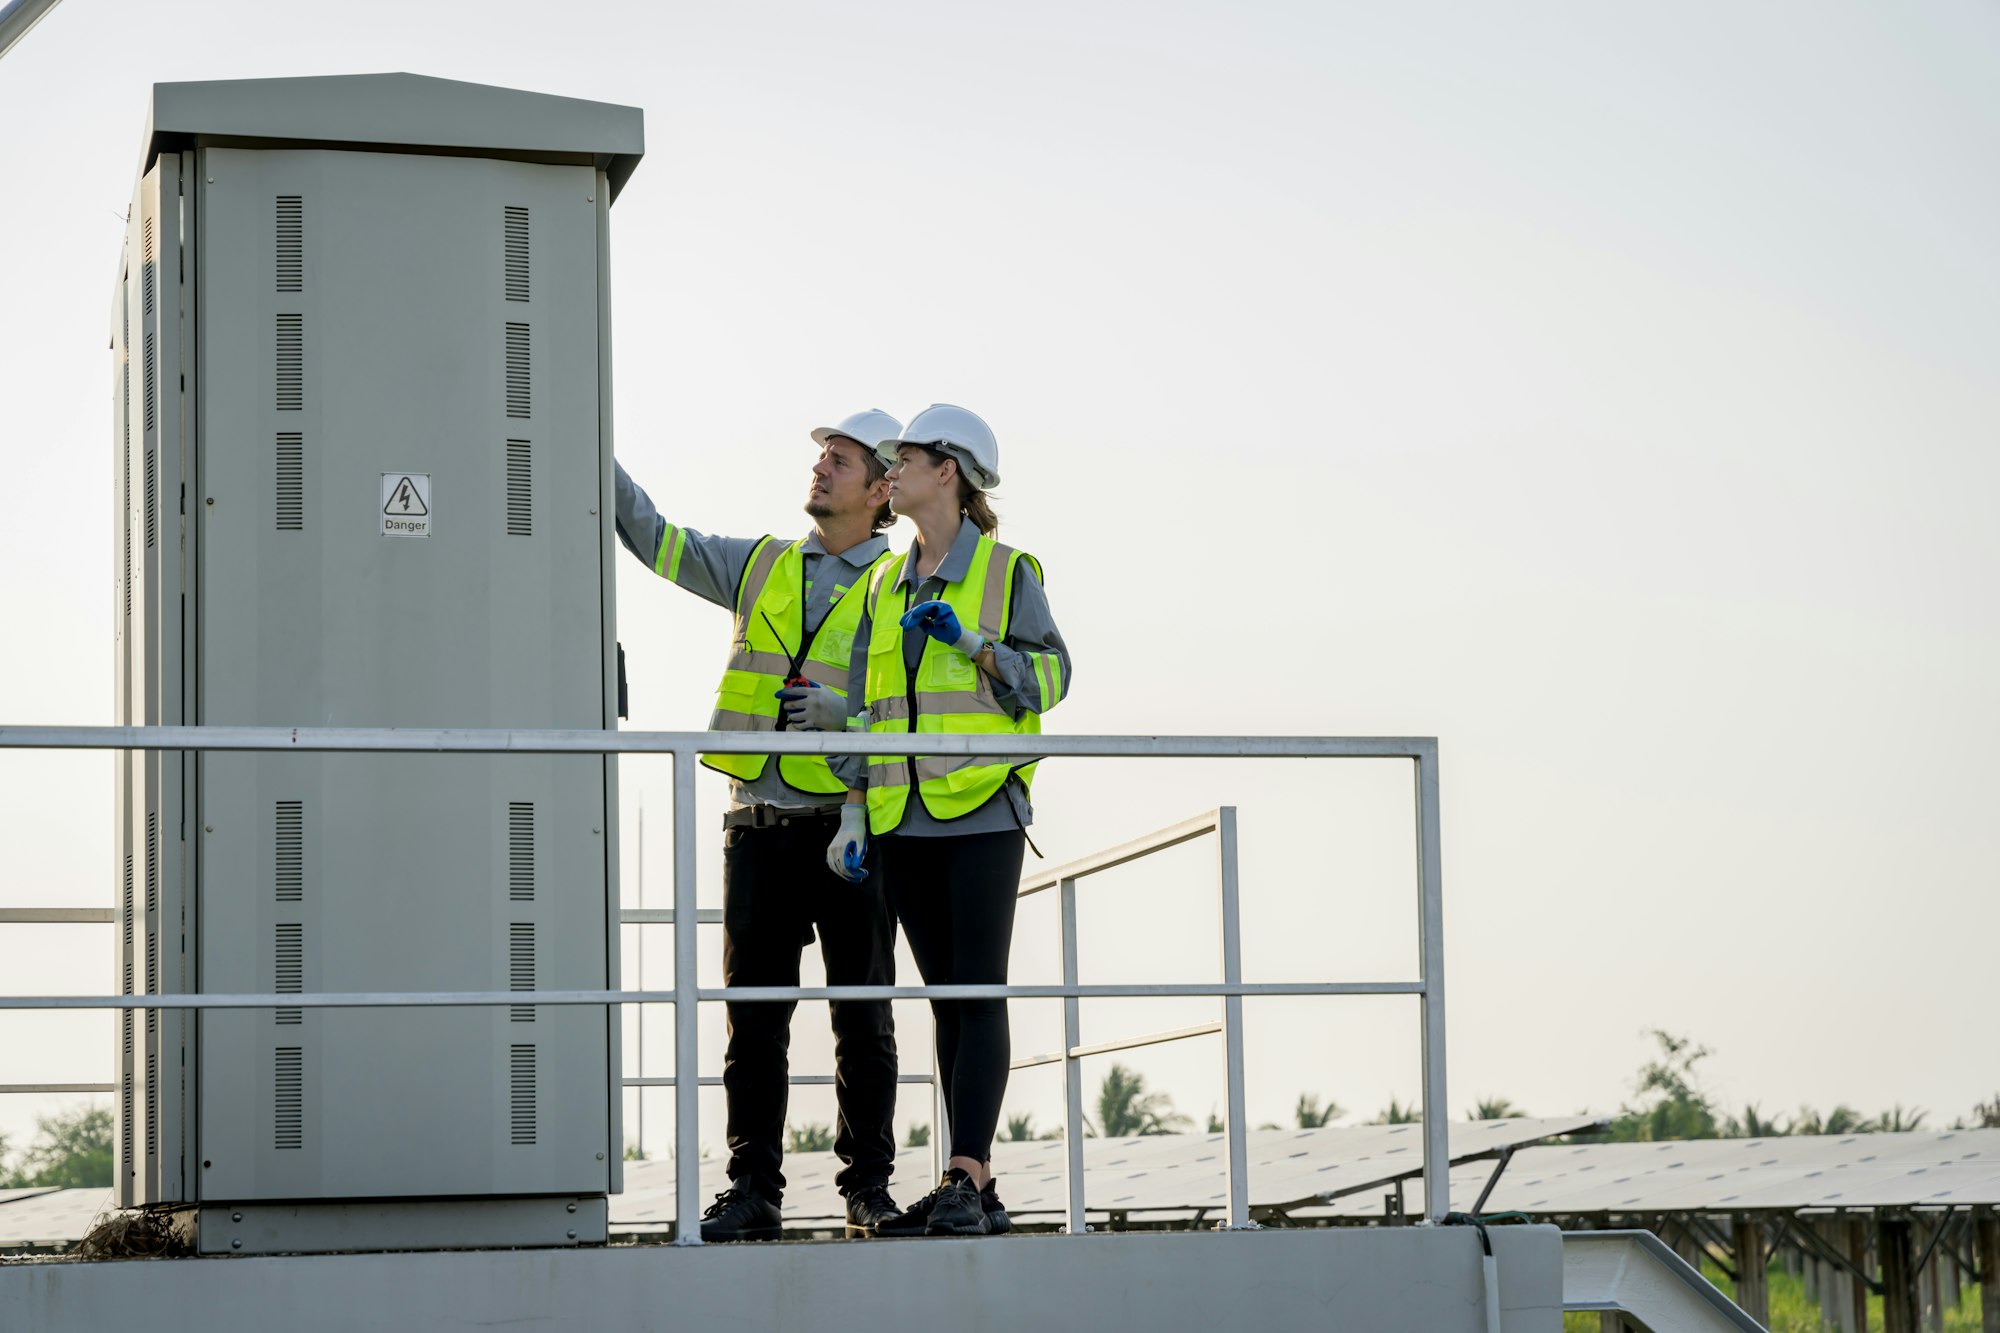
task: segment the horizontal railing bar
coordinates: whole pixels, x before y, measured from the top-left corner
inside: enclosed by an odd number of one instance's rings
[[[106,1093],[115,1092],[117,1085],[110,1083],[28,1083],[24,1084],[0,1084],[0,1094],[35,1094]]]
[[[625,1077],[622,1081],[624,1087],[673,1087],[678,1082],[674,1076]],[[791,1075],[788,1082],[794,1086],[830,1086],[837,1084],[837,1077],[833,1075]],[[896,1080],[899,1084],[931,1084],[933,1080],[929,1074],[899,1074]],[[703,1076],[697,1081],[701,1087],[714,1087],[725,1086],[722,1076]]]
[[[532,729],[366,728],[209,726],[205,727],[0,726],[0,749],[55,749],[332,752],[586,754],[814,754],[905,755],[911,746],[907,736],[858,732],[662,732]],[[1170,736],[1035,736],[1031,740],[1015,735],[926,734],[922,752],[942,756],[1002,757],[1029,750],[1041,757],[1246,758],[1418,758],[1436,753],[1435,737]]]
[[[0,924],[43,923],[66,924],[91,923],[115,923],[115,908],[0,908]]]
[[[1064,879],[1077,879],[1116,867],[1194,839],[1214,831],[1219,824],[1219,812],[1212,810],[1121,845],[1046,871],[1038,872],[1033,879],[1023,881],[1017,895],[1023,897],[1059,886]]]
[[[662,909],[622,909],[620,913],[621,924],[673,924],[675,917],[674,908]],[[705,925],[723,923],[722,908],[703,908],[697,910],[697,923]]]
[[[674,1003],[677,993],[670,990],[612,991],[533,991],[157,994],[108,996],[0,996],[0,1010],[198,1010],[203,1009],[554,1006]],[[1132,983],[1067,986],[982,984],[922,986],[887,986],[702,988],[696,993],[700,1001],[744,1003],[841,1000],[1125,998],[1197,998],[1233,995],[1249,996],[1422,995],[1422,981],[1337,983]]]

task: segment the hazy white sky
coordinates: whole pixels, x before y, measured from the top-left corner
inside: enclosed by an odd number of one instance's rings
[[[1192,4],[339,5],[67,0],[0,67],[0,252],[11,257],[0,330],[1,721],[112,720],[108,301],[150,82],[402,70],[642,106],[650,153],[613,211],[618,453],[677,521],[729,533],[798,532],[812,426],[862,407],[964,402],[993,422],[1003,446],[1005,536],[1040,555],[1078,666],[1076,694],[1050,721],[1061,732],[1435,733],[1442,745],[1453,1109],[1494,1094],[1541,1113],[1617,1106],[1657,1024],[1712,1044],[1711,1085],[1733,1105],[1920,1104],[1947,1121],[2000,1086],[1991,1016],[2000,862],[1995,780],[2000,379],[2000,12],[1986,4]],[[1249,970],[1265,979],[1404,975],[1413,965],[1407,774],[1386,765],[1109,765],[1044,766],[1038,842],[1061,860],[1228,800],[1243,810]],[[1364,1116],[1416,1091],[1414,1014],[1403,1001],[1252,1006],[1251,1116],[1278,1120],[1310,1088]],[[0,754],[0,903],[106,904],[111,885],[109,760]],[[1212,975],[1214,912],[1200,852],[1093,886],[1084,926],[1087,979]],[[722,659],[724,616],[621,562],[619,604],[638,728],[698,728]],[[110,989],[102,928],[0,927],[0,991]],[[0,1017],[0,1081],[106,1078],[108,1021]],[[1132,1061],[1197,1116],[1219,1100],[1212,1041],[1142,1052]],[[666,767],[627,764],[626,866],[636,872],[631,813],[647,796],[651,903],[665,902]],[[1086,1039],[1199,1020],[1202,1012],[1118,1005],[1087,1011]],[[1051,917],[1040,903],[1023,916],[1019,976],[1049,975]],[[1016,1050],[1054,1048],[1052,1014],[1022,1006]],[[47,1102],[0,1098],[0,1132],[24,1137]],[[704,895],[714,897],[716,786],[704,787]],[[1047,1079],[1020,1079],[1010,1110],[1058,1111]],[[795,1050],[824,1068],[823,1020],[806,1013]]]

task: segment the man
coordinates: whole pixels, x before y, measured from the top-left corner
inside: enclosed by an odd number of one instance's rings
[[[622,543],[661,577],[734,613],[734,638],[710,725],[713,730],[843,729],[852,642],[870,573],[888,554],[888,482],[874,445],[901,433],[897,419],[875,409],[810,433],[820,447],[805,508],[814,526],[800,541],[714,537],[668,523],[620,465],[617,471],[617,532]],[[702,762],[732,777],[732,807],[724,817],[724,986],[798,985],[802,950],[818,931],[829,985],[893,984],[895,927],[873,850],[836,875],[824,852],[838,825],[846,788],[822,756],[709,755]],[[706,1242],[777,1238],[780,1232],[791,1003],[729,1004],[724,1076],[731,1185],[704,1214],[700,1234]],[[835,1150],[845,1164],[835,1180],[846,1202],[847,1235],[866,1235],[898,1212],[886,1187],[893,1168],[897,1062],[890,1002],[832,1001],[838,1111]]]

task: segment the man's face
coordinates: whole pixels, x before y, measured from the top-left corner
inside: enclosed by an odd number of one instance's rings
[[[871,485],[866,457],[861,446],[850,438],[832,435],[812,468],[812,479],[805,511],[815,519],[840,518],[871,513],[884,501],[887,489],[887,480],[879,480]]]

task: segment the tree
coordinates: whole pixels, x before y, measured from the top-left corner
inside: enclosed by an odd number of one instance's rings
[[[1659,1045],[1661,1054],[1641,1067],[1635,1090],[1641,1097],[1639,1105],[1623,1107],[1612,1125],[1611,1138],[1615,1141],[1654,1141],[1715,1138],[1719,1127],[1712,1099],[1700,1086],[1696,1066],[1711,1054],[1710,1049],[1694,1045],[1692,1040],[1655,1029],[1649,1033]]]
[[[1331,1122],[1345,1114],[1345,1109],[1329,1099],[1322,1105],[1319,1095],[1301,1093],[1295,1108],[1295,1118],[1299,1128],[1316,1128],[1328,1126]]]
[[[823,1123],[811,1123],[801,1126],[787,1126],[787,1153],[806,1153],[831,1151],[834,1143],[834,1134],[831,1126]]]
[[[17,1175],[24,1184],[64,1188],[109,1187],[113,1180],[113,1114],[107,1107],[88,1107],[37,1119],[38,1137],[23,1154]]]
[[[1421,1109],[1416,1104],[1404,1105],[1393,1095],[1389,1106],[1368,1123],[1374,1125],[1392,1125],[1420,1123],[1422,1118]]]
[[[1031,1141],[1038,1138],[1033,1126],[1034,1117],[1032,1113],[1024,1113],[1006,1118],[1006,1131],[1003,1137],[1005,1141]]]
[[[912,1123],[907,1132],[904,1146],[911,1147],[921,1147],[926,1146],[930,1143],[931,1131],[930,1125],[925,1123]]]
[[[1777,1121],[1764,1118],[1756,1103],[1746,1104],[1741,1118],[1730,1116],[1723,1125],[1722,1138],[1760,1138],[1784,1136],[1791,1132],[1790,1127]]]
[[[648,1156],[641,1148],[636,1141],[628,1141],[624,1147],[623,1157],[624,1161],[645,1161],[650,1160]]]
[[[1975,1104],[1973,1111],[1973,1118],[1976,1123],[1973,1127],[1984,1128],[2000,1128],[2000,1092],[1996,1092],[1992,1100]]]
[[[1475,1121],[1484,1121],[1526,1117],[1526,1112],[1516,1108],[1510,1099],[1503,1098],[1479,1099],[1467,1114],[1467,1119]]]
[[[1206,1132],[1212,1134],[1225,1132],[1226,1128],[1225,1122],[1212,1107],[1206,1118]]]
[[[1868,1122],[1859,1112],[1842,1103],[1824,1116],[1810,1106],[1802,1106],[1791,1127],[1791,1133],[1802,1135],[1839,1135],[1865,1132]]]
[[[1879,1132],[1912,1132],[1918,1130],[1928,1116],[1928,1112],[1920,1108],[1906,1111],[1899,1102],[1890,1110],[1863,1126],[1864,1130]]]
[[[1191,1123],[1188,1118],[1174,1111],[1167,1094],[1146,1092],[1143,1076],[1120,1064],[1113,1064],[1102,1082],[1098,1099],[1099,1125],[1105,1137],[1145,1136],[1172,1133]]]

